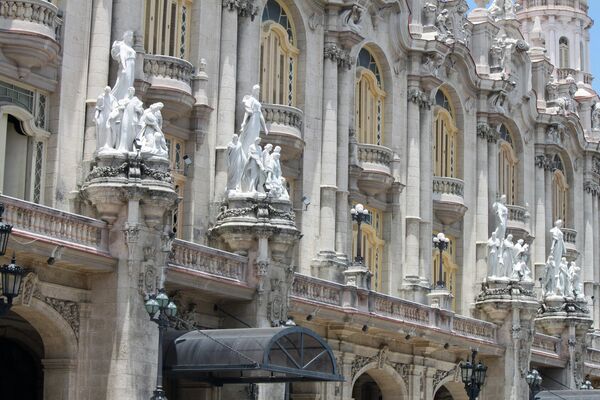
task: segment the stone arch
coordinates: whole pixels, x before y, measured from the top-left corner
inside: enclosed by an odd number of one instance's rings
[[[454,374],[450,373],[447,377],[440,382],[434,389],[433,394],[434,399],[437,392],[438,393],[441,388],[445,388],[447,392],[449,392],[453,400],[468,400],[468,397],[464,388],[463,382],[456,382],[454,379]]]
[[[24,133],[25,133],[29,136],[41,138],[47,138],[50,134],[46,131],[36,126],[35,119],[34,115],[25,109],[19,106],[8,103],[0,104],[0,119],[5,115],[11,115],[18,119],[21,122]]]
[[[387,364],[380,365],[376,362],[370,362],[357,371],[355,375],[352,378],[351,387],[352,389],[360,376],[366,373],[376,382],[383,396],[383,400],[403,400],[408,398],[408,389],[402,375],[391,366]]]

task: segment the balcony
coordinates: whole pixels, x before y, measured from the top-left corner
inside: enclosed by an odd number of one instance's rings
[[[58,8],[52,3],[42,0],[3,0],[0,4],[0,47],[4,55],[17,66],[19,75],[18,79],[24,79],[32,68],[44,67],[58,56],[60,50],[59,35],[62,21],[58,17]]]
[[[567,253],[567,257],[570,259],[575,259],[578,255],[576,243],[577,231],[573,229],[563,228],[562,229],[565,246]]]
[[[23,252],[31,259],[38,260],[44,264],[54,249],[59,248],[62,255],[55,265],[85,272],[103,272],[112,271],[117,264],[108,251],[108,238],[109,234],[108,225],[102,221],[70,213],[33,203],[6,196],[0,196],[0,200],[5,206],[4,221],[13,225],[13,233],[9,242],[9,247],[18,253]]]
[[[262,104],[262,110],[269,132],[269,136],[261,135],[265,143],[271,143],[275,146],[279,146],[282,148],[281,157],[283,161],[300,159],[304,148],[305,143],[302,137],[303,111],[294,107],[282,105],[270,104]]]
[[[508,232],[514,236],[515,240],[521,239],[525,239],[530,234],[529,225],[529,220],[530,216],[528,210],[524,207],[513,205],[507,205],[508,211],[508,219],[507,226]]]
[[[391,187],[394,180],[391,170],[391,165],[393,158],[393,151],[386,147],[370,144],[364,144],[358,143],[358,159],[359,165],[362,169],[357,182],[360,189],[369,195],[373,196],[386,191]]]
[[[449,225],[461,219],[467,210],[467,208],[464,203],[464,182],[459,179],[447,177],[436,177],[433,178],[433,200],[434,212],[443,224]]]
[[[141,90],[145,93],[144,98],[147,105],[156,102],[162,102],[164,106],[162,113],[168,119],[177,118],[189,112],[193,107],[195,100],[192,94],[191,80],[193,71],[193,65],[185,60],[174,57],[158,55],[145,54],[143,66],[144,76],[144,84]]]
[[[558,68],[556,69],[557,75],[557,77],[559,81],[565,81],[569,76],[576,80],[577,80],[578,75],[578,71],[574,69],[568,68]]]

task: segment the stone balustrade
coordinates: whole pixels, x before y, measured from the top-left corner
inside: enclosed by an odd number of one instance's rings
[[[296,129],[300,132],[302,128],[303,118],[303,111],[294,107],[282,105],[263,103],[262,108],[263,114],[267,123],[274,123],[291,127]]]
[[[537,353],[548,355],[558,356],[560,354],[558,352],[560,348],[560,338],[555,337],[539,333],[536,333],[533,341],[532,348],[532,352]]]
[[[41,0],[3,0],[0,4],[0,19],[5,19],[17,22],[24,22],[34,24],[40,27],[33,32],[44,34],[57,41],[60,33],[61,20],[58,17],[58,8],[53,4],[47,1]]]
[[[464,182],[459,179],[447,177],[437,177],[437,176],[433,178],[433,192],[440,194],[448,194],[456,196],[463,197],[464,193]]]
[[[575,245],[576,243],[577,231],[573,229],[565,228],[560,229],[562,230],[564,237],[564,242],[567,243]]]
[[[591,348],[588,348],[587,351],[586,357],[586,361],[595,364],[600,365],[600,350]]]
[[[304,143],[302,131],[303,121],[303,114],[302,110],[291,106],[274,104],[262,103],[262,110],[269,132],[269,136],[263,136],[264,143],[271,143],[275,146],[279,146],[282,148],[281,157],[283,161],[300,159],[304,148]]]
[[[191,86],[191,78],[193,70],[193,65],[186,60],[174,57],[158,55],[145,54],[143,68],[145,74],[174,80],[183,82]]]
[[[591,73],[584,72],[583,75],[583,81],[585,84],[592,85],[594,77],[593,76]]]
[[[169,265],[174,266],[178,266],[205,273],[242,282],[247,281],[248,262],[247,258],[242,256],[201,245],[181,240],[175,240],[173,244],[173,256],[169,261]]]
[[[313,277],[296,274],[291,293],[292,299],[306,301],[341,310],[347,307],[351,309],[368,312],[373,321],[379,318],[383,320],[393,320],[408,323],[417,328],[421,327],[425,330],[435,327],[440,332],[444,332],[449,335],[457,335],[471,339],[496,344],[497,327],[492,323],[449,313],[426,305],[372,291],[368,291],[368,296],[361,296],[364,302],[351,303],[357,299],[352,293],[356,288],[352,286],[347,286]]]
[[[6,196],[0,196],[0,200],[5,206],[4,221],[14,226],[13,231],[22,231],[30,235],[41,236],[51,240],[59,240],[80,246],[89,247],[104,252],[108,252],[108,228],[106,222],[70,213],[22,200]]]
[[[521,223],[527,223],[529,219],[529,214],[526,208],[524,207],[513,205],[507,205],[508,211],[508,219],[509,221],[513,221]]]
[[[556,69],[557,73],[557,77],[559,81],[562,80],[566,80],[570,75],[573,79],[577,79],[578,73],[575,69],[567,68],[558,68]]]
[[[371,163],[380,165],[385,167],[389,169],[393,158],[393,151],[385,147],[376,145],[368,144],[358,144],[358,160],[362,163]]]

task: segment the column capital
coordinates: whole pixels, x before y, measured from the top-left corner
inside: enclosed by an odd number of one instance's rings
[[[600,193],[600,185],[595,182],[591,181],[588,181],[584,182],[584,191],[593,195],[594,196],[598,196]]]
[[[237,11],[239,17],[250,17],[253,21],[258,13],[259,7],[254,5],[255,0],[223,0],[222,5],[225,8],[230,11]]]
[[[487,140],[489,135],[490,127],[486,122],[479,122],[477,126],[477,136],[482,139]]]
[[[432,103],[428,92],[424,91],[418,87],[410,87],[407,92],[407,100],[419,106],[420,108],[428,110],[431,109]]]
[[[324,58],[332,61],[333,62],[337,63],[338,67],[350,69],[353,63],[353,59],[349,54],[349,52],[344,49],[336,43],[332,42],[326,42],[324,48]]]

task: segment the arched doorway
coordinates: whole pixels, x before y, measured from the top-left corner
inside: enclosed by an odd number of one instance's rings
[[[352,398],[355,400],[383,400],[383,395],[378,385],[369,374],[365,373],[358,378],[354,385],[352,393]]]
[[[434,400],[454,400],[454,399],[449,391],[443,386],[437,391],[437,392],[435,395]]]
[[[2,393],[2,398],[8,400],[43,400],[43,379],[42,360],[44,356],[44,346],[41,338],[33,326],[17,314],[10,312],[4,317],[0,318],[0,386]]]

